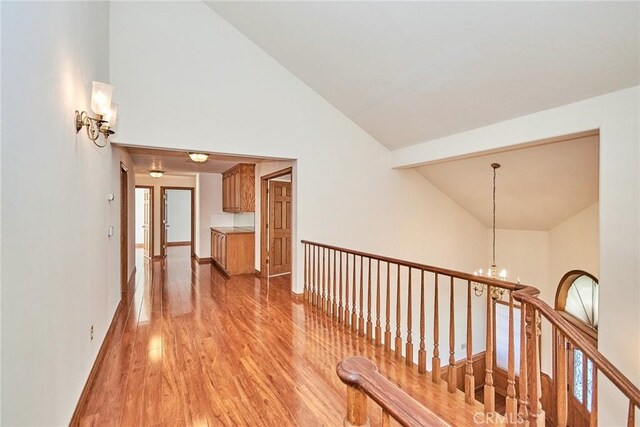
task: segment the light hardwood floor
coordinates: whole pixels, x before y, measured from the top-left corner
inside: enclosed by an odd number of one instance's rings
[[[209,265],[198,265],[189,258],[189,248],[172,247],[166,260],[138,266],[137,286],[133,303],[115,321],[115,331],[80,419],[82,425],[141,426],[237,426],[317,426],[341,426],[346,412],[346,389],[335,373],[336,364],[349,355],[363,355],[373,360],[383,374],[454,425],[471,425],[474,412],[483,410],[480,405],[465,405],[461,394],[450,396],[443,386],[434,386],[429,375],[418,375],[416,367],[410,368],[361,339],[341,330],[304,304],[291,297],[289,276],[282,276],[269,281],[249,275],[235,276],[227,281]],[[370,402],[371,425],[377,425],[380,419],[379,410]]]

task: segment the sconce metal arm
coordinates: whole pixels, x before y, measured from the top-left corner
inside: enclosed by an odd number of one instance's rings
[[[97,146],[102,148],[106,146],[108,137],[115,132],[108,128],[110,127],[104,125],[109,122],[102,119],[102,116],[98,115],[96,118],[90,117],[86,111],[79,112],[76,109],[75,114],[75,125],[76,133],[79,133],[82,127],[86,127],[87,135],[90,140]],[[101,145],[97,141],[101,133],[105,138],[105,143]]]

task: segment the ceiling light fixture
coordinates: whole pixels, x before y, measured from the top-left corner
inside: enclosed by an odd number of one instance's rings
[[[492,241],[492,263],[486,273],[487,277],[494,279],[506,280],[507,276],[507,271],[503,268],[498,274],[498,269],[496,263],[496,183],[496,179],[497,169],[501,167],[501,165],[497,163],[492,163],[491,166],[493,169],[493,193],[492,195],[493,205]],[[493,286],[495,287],[491,287],[491,297],[495,300],[500,300],[504,293],[505,289],[500,288]],[[473,287],[475,295],[479,297],[482,296],[487,286],[488,285],[475,282]],[[474,271],[474,275],[481,276],[484,274],[482,269]]]
[[[115,132],[111,129],[115,126],[117,113],[117,105],[111,103],[114,87],[105,83],[93,81],[92,86],[91,109],[96,117],[92,117],[85,111],[75,111],[75,123],[76,135],[84,127],[86,127],[87,134],[90,140],[97,146],[101,148],[106,146],[108,141],[108,137]],[[105,140],[104,144],[96,143],[101,133]]]
[[[154,178],[160,178],[164,175],[164,171],[160,170],[150,170],[149,173],[150,176]]]
[[[208,160],[209,154],[201,153],[191,152],[189,153],[188,153],[190,158],[193,162],[200,163],[206,162]]]

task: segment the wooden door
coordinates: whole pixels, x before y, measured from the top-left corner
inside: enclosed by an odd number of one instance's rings
[[[269,276],[291,273],[291,228],[292,196],[291,192],[292,188],[291,182],[269,181],[269,220],[268,224],[269,246],[269,254],[268,258],[269,266]]]
[[[150,225],[151,221],[151,190],[147,189],[144,192],[144,205],[143,228],[143,235],[144,233],[143,246],[144,256],[148,258],[151,256],[151,235],[150,237],[151,229]]]
[[[584,427],[595,426],[597,422],[596,407],[596,384],[595,386],[596,374],[595,367],[590,360],[586,358],[583,352],[569,345],[568,358],[567,362],[568,368],[567,424],[569,427]]]

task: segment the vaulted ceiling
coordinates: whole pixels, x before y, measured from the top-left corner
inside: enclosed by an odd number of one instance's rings
[[[492,184],[493,174],[492,163],[498,163],[502,166],[497,170],[496,185],[496,228],[546,231],[560,224],[598,201],[599,197],[599,135],[591,135],[548,144],[506,151],[419,167],[416,170],[489,228],[492,224]]]
[[[226,2],[204,1],[211,8],[370,134],[391,149],[403,147],[577,101],[639,84],[640,76],[640,2],[317,2],[313,1],[297,2]]]

